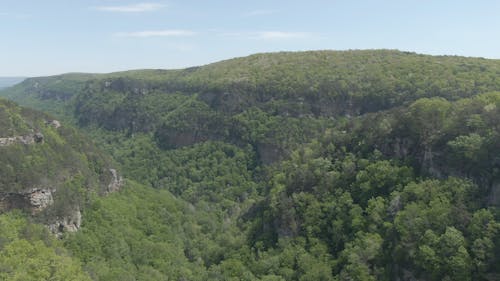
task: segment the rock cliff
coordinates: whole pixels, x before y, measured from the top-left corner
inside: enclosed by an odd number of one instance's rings
[[[58,236],[65,232],[73,232],[79,230],[87,196],[91,193],[103,195],[119,190],[124,183],[123,179],[119,172],[115,169],[110,157],[95,147],[90,140],[78,133],[76,129],[64,125],[59,121],[39,112],[18,106],[0,98],[0,213],[16,209],[22,210],[31,216],[37,221],[46,224],[52,232]]]

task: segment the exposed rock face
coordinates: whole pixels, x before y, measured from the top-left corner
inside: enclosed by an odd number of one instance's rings
[[[109,193],[117,191],[123,186],[123,178],[119,175],[115,169],[109,169],[112,175],[112,179],[108,186],[107,191],[107,193]]]
[[[48,226],[50,231],[54,234],[59,238],[63,235],[63,233],[73,232],[77,232],[79,229],[81,225],[82,220],[82,216],[80,210],[78,206],[76,206],[76,208],[70,213],[66,216],[62,218],[60,218],[53,223]]]
[[[43,188],[31,188],[31,189],[19,192],[4,193],[0,193],[0,211],[4,211],[12,209],[23,209],[29,211],[33,214],[37,214],[54,203],[53,196],[55,189]]]
[[[29,203],[32,213],[36,213],[41,211],[54,203],[52,194],[56,190],[37,188],[32,188],[32,189],[25,192],[23,194]]]
[[[28,190],[16,193],[6,193],[0,194],[0,211],[5,211],[13,209],[23,209],[31,212],[32,215],[36,215],[54,203],[53,194],[56,190],[47,188],[32,188]],[[61,237],[64,232],[77,232],[81,225],[82,217],[79,206],[75,206],[72,211],[67,213],[64,217],[56,219],[53,223],[49,223],[48,227],[51,232],[58,237]]]
[[[0,146],[6,146],[11,145],[17,142],[18,142],[18,137],[8,137],[4,138],[0,138]]]
[[[27,211],[34,215],[38,214],[55,203],[53,194],[56,192],[56,189],[35,187],[24,191],[0,193],[0,212],[16,209],[22,209]],[[71,206],[72,210],[65,212],[65,214],[48,223],[49,230],[57,237],[62,237],[63,233],[75,232],[79,230],[82,220],[82,216],[79,205]],[[109,169],[112,176],[111,180],[107,188],[106,193],[109,193],[117,191],[123,186],[124,182],[123,178],[118,173],[115,169]]]
[[[82,220],[82,215],[79,206],[73,206],[73,210],[67,213],[62,217],[57,218],[54,222],[48,225],[50,231],[59,238],[65,233],[77,232],[80,228]],[[109,193],[117,191],[123,186],[124,182],[123,178],[121,177],[115,169],[109,169],[112,176],[111,180],[107,188],[106,193]],[[38,203],[38,201],[35,202]]]
[[[56,129],[60,128],[61,127],[61,123],[57,120],[47,120],[46,123],[46,125],[50,126]]]
[[[22,144],[29,145],[37,143],[43,143],[44,137],[42,133],[36,133],[32,135],[21,136],[17,136],[0,138],[0,146],[7,146],[17,144]]]

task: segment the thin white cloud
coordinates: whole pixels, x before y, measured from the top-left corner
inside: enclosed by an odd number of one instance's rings
[[[114,35],[118,37],[137,37],[141,38],[154,37],[179,37],[192,36],[196,34],[195,32],[187,30],[149,30],[149,31],[127,32],[123,32],[115,33]]]
[[[163,8],[167,6],[165,4],[157,3],[138,3],[136,4],[125,5],[115,6],[103,6],[95,7],[95,9],[102,11],[111,12],[132,13],[150,12],[158,10]]]
[[[274,11],[270,10],[253,10],[255,11],[251,11],[245,14],[243,15],[247,17],[261,16],[274,14]]]

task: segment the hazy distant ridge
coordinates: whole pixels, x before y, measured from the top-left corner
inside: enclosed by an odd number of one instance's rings
[[[12,86],[23,81],[26,77],[0,77],[0,89]]]

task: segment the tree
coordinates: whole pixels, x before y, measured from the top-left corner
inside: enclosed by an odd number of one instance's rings
[[[40,241],[31,243],[23,239],[14,241],[6,246],[0,253],[0,279],[7,281],[33,281],[46,280],[63,281],[67,280],[84,281],[90,281],[89,277],[83,273],[82,269],[79,263],[64,255],[57,254],[55,250],[47,247]]]

